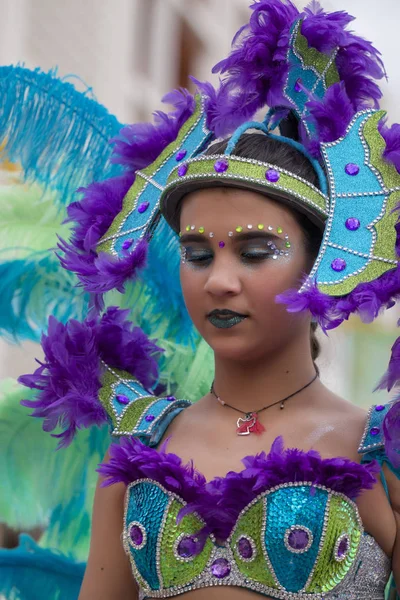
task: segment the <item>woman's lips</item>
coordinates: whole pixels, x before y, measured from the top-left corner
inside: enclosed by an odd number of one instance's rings
[[[224,329],[231,328],[239,324],[248,317],[231,311],[222,312],[214,311],[207,316],[210,323],[217,328]]]

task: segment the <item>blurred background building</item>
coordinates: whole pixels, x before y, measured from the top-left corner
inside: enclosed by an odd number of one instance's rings
[[[187,77],[192,73],[199,79],[214,79],[210,74],[211,67],[228,52],[233,34],[247,19],[248,0],[68,0],[0,0],[0,64],[20,62],[31,68],[40,67],[45,71],[57,67],[59,75],[73,81],[78,87],[89,86],[98,100],[123,122],[149,119],[153,110],[161,107],[160,100],[165,93],[177,86],[192,86]],[[320,365],[324,379],[337,391],[356,403],[369,405],[372,388],[386,367],[389,357],[389,350],[396,336],[395,325],[399,314],[393,309],[373,325],[363,326],[356,319],[327,338],[322,335],[323,349]],[[391,121],[400,120],[398,97],[400,90],[400,74],[397,63],[398,49],[397,24],[400,20],[400,3],[396,0],[380,0],[378,12],[375,0],[325,0],[322,5],[329,10],[345,9],[357,17],[354,29],[373,41],[382,52],[391,86],[384,85],[385,98],[383,104],[389,110]],[[40,351],[35,343],[26,343],[19,347],[0,342],[0,378],[16,376],[33,368],[33,356]]]

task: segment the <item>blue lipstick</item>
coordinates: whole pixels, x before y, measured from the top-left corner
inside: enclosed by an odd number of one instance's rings
[[[214,310],[208,315],[208,319],[211,324],[218,328],[223,329],[231,328],[240,323],[248,317],[225,309],[221,310]]]

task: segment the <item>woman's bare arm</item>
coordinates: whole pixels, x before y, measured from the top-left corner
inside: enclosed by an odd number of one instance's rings
[[[83,582],[78,600],[138,600],[138,592],[136,584],[133,578],[128,557],[124,551],[121,539],[123,527],[124,497],[126,489],[124,484],[115,484],[109,487],[99,487],[103,478],[99,477],[96,489],[93,510],[90,550],[88,562]],[[103,462],[107,462],[109,458],[107,453]]]

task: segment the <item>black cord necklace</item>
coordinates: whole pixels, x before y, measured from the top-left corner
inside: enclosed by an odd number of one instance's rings
[[[238,418],[237,423],[237,435],[248,435],[251,433],[261,434],[266,429],[259,421],[259,414],[263,411],[279,404],[281,409],[284,409],[284,403],[310,386],[318,378],[318,373],[316,373],[312,380],[298,390],[284,398],[272,404],[266,406],[256,411],[246,412],[231,405],[221,399],[216,393],[214,387],[214,381],[213,381],[209,392],[224,406],[226,406],[244,415],[244,418]]]

